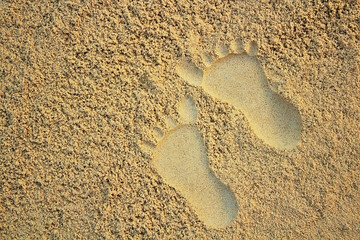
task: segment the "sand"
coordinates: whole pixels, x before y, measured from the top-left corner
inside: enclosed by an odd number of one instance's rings
[[[199,1],[193,3],[182,1],[80,1],[0,1],[0,172],[0,239],[339,239],[360,239],[360,4],[356,1]],[[262,75],[264,90],[285,101],[301,118],[301,138],[284,149],[273,143],[270,133],[264,137],[254,121],[263,124],[262,117],[249,118],[252,111],[232,102],[201,85],[201,74],[225,59],[228,54],[240,54],[243,50],[251,57]],[[250,93],[245,103],[256,104],[248,109],[260,109],[265,105],[279,107],[265,100],[252,102]],[[175,70],[183,61],[191,63],[194,71],[185,70],[185,76]],[[201,174],[188,170],[195,159],[205,160],[199,166]],[[164,161],[174,172],[169,173],[167,168],[160,170],[155,161]],[[182,99],[193,99],[192,107],[183,107]],[[236,198],[229,203],[220,197],[227,194]],[[229,72],[228,76],[233,76],[232,68],[225,64],[221,68]],[[183,161],[170,161],[177,156],[185,157]],[[225,90],[237,97],[228,85]],[[268,120],[276,125],[278,117]],[[235,83],[234,91],[243,88]],[[195,81],[187,81],[187,74]],[[285,123],[289,118],[282,113]]]

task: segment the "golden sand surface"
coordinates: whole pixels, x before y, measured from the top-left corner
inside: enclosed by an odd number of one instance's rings
[[[71,1],[2,1],[0,8],[0,239],[360,239],[360,5],[358,1],[269,1],[238,1],[202,0],[193,2],[180,0],[146,1],[75,0]]]

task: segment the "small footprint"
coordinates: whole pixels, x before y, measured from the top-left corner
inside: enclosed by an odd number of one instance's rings
[[[251,127],[256,135],[266,143],[271,146],[283,150],[289,150],[295,148],[301,141],[302,121],[298,110],[291,104],[276,93],[271,90],[264,72],[259,62],[255,56],[257,53],[257,43],[251,42],[246,51],[243,49],[241,40],[237,40],[232,43],[231,48],[233,53],[229,53],[229,50],[225,46],[219,45],[215,51],[219,58],[214,63],[209,55],[204,55],[203,60],[205,67],[203,71],[197,67],[192,63],[186,61],[179,63],[176,69],[179,76],[193,85],[202,86],[204,90],[214,97],[219,99],[232,105],[244,113],[248,120]]]
[[[169,120],[167,125],[172,125],[173,128],[167,131],[164,135],[159,128],[154,128],[154,136],[159,139],[156,147],[149,144],[143,145],[147,150],[153,152],[153,163],[155,168],[165,181],[183,195],[194,209],[198,216],[207,226],[215,228],[222,228],[231,224],[237,216],[238,210],[238,205],[234,193],[216,177],[209,167],[209,161],[207,155],[207,150],[202,136],[198,129],[192,125],[196,122],[197,116],[197,112],[195,104],[192,98],[186,96],[179,106],[179,112],[182,124],[175,127],[175,120]]]

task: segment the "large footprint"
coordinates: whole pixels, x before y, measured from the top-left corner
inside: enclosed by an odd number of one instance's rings
[[[204,90],[214,97],[231,104],[243,112],[255,134],[266,143],[271,146],[283,150],[289,150],[295,148],[301,141],[302,121],[299,113],[297,109],[283,98],[271,90],[266,77],[259,62],[255,56],[257,51],[257,46],[255,42],[250,43],[247,52],[242,48],[241,41],[233,41],[232,48],[233,53],[229,53],[226,47],[219,45],[216,51],[219,58],[213,63],[207,54],[203,57],[205,67],[204,71],[201,70],[192,63],[186,61],[179,63],[176,69],[179,76],[193,85],[202,86]]]
[[[153,151],[153,162],[154,166],[158,172],[169,185],[173,187],[183,195],[194,209],[198,216],[207,226],[215,228],[222,228],[231,224],[237,216],[238,210],[238,205],[234,193],[216,177],[209,167],[209,161],[207,155],[207,150],[202,136],[198,129],[191,124],[195,123],[197,118],[197,112],[193,99],[187,96],[179,105],[179,112],[182,120],[182,124],[175,127],[163,134],[159,128],[154,129],[154,134],[159,139],[156,148],[152,149],[151,144],[146,144],[147,149]],[[173,120],[168,122],[174,122]]]

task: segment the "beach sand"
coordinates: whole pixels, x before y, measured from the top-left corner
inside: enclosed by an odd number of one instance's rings
[[[360,3],[355,1],[195,1],[79,1],[0,1],[0,213],[0,239],[360,239]],[[252,58],[254,70],[245,74],[260,74],[264,92],[250,82],[241,83],[257,92],[236,93],[244,88],[235,81],[235,88],[225,84],[242,74],[233,72],[240,66],[229,67],[226,57],[228,48],[242,61]],[[291,120],[276,99],[273,104],[265,95],[270,93],[285,102],[297,120],[294,130],[277,142],[272,140],[278,132],[263,133],[268,121],[275,126]],[[201,82],[219,73],[216,68],[224,70],[224,91]],[[253,111],[264,112],[274,106],[284,120],[266,115],[252,115]],[[184,60],[193,66],[176,71]],[[294,140],[289,146],[281,140],[292,136]],[[223,53],[222,60],[211,61]],[[250,70],[245,63],[240,70]]]

